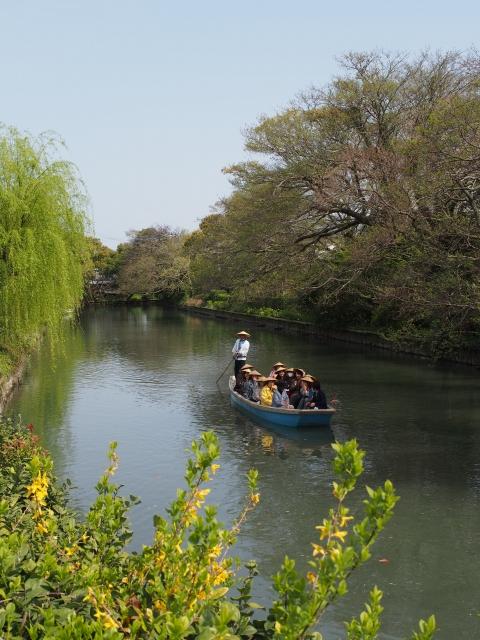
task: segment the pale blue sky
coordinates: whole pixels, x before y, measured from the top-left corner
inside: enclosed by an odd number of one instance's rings
[[[378,48],[417,52],[423,49],[467,49],[478,44],[480,3],[474,0],[397,2],[371,0],[357,1],[270,0],[161,2],[152,0],[0,0],[1,121],[35,134],[53,129],[67,141],[69,158],[77,164],[89,190],[96,235],[112,247],[124,238],[125,230],[159,224],[193,229],[217,199],[230,191],[221,167],[245,158],[241,130],[263,113],[272,114],[283,107],[295,94],[311,85],[324,85],[338,68],[335,58],[347,51]]]

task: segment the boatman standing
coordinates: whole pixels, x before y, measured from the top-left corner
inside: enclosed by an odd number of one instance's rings
[[[237,378],[241,367],[245,364],[249,349],[250,345],[248,338],[250,338],[250,334],[244,331],[241,331],[236,334],[237,338],[235,342],[232,350],[233,356],[235,363],[235,378]]]

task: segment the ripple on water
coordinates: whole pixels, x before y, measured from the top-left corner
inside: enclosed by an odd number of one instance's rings
[[[214,428],[222,446],[221,470],[214,482],[213,498],[219,505],[219,516],[229,524],[242,506],[246,488],[245,474],[251,466],[260,469],[261,504],[244,527],[237,549],[243,558],[257,557],[262,574],[257,583],[254,599],[267,602],[273,595],[267,578],[277,570],[286,552],[302,566],[306,565],[315,528],[331,502],[331,440],[355,437],[366,451],[364,482],[375,486],[390,476],[401,496],[395,516],[374,549],[372,560],[354,575],[350,594],[326,614],[326,627],[329,637],[344,637],[343,620],[359,613],[371,585],[376,583],[385,590],[384,638],[399,639],[406,635],[418,619],[436,611],[440,629],[437,638],[465,640],[480,636],[477,596],[480,516],[480,380],[471,370],[446,368],[381,353],[362,352],[349,345],[326,345],[313,338],[287,336],[256,328],[249,357],[260,371],[267,371],[277,358],[320,375],[327,394],[339,397],[340,407],[331,431],[288,432],[264,428],[230,407],[226,375],[218,386],[214,383],[228,360],[236,325],[192,317],[151,307],[89,309],[82,319],[82,326],[65,337],[65,355],[59,357],[53,369],[48,347],[40,352],[11,407],[32,422],[53,456],[60,474],[73,478],[75,503],[85,509],[94,496],[94,483],[105,467],[108,443],[117,440],[121,466],[117,475],[126,492],[140,496],[143,503],[132,511],[136,547],[151,540],[153,514],[163,511],[183,482],[183,471],[189,443],[206,429]],[[361,492],[352,499],[354,512],[361,511]],[[389,558],[389,564],[378,563],[379,558]]]

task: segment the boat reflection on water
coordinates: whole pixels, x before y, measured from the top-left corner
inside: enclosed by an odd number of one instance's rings
[[[329,428],[320,430],[313,427],[300,427],[294,429],[280,425],[276,425],[256,417],[254,422],[247,418],[248,421],[253,427],[260,426],[266,431],[277,435],[287,440],[299,443],[305,446],[318,446],[332,443],[335,439],[332,430]]]
[[[331,444],[335,441],[335,437],[331,429],[324,429],[306,428],[292,429],[287,427],[275,426],[268,422],[263,423],[258,419],[253,420],[240,414],[234,417],[235,432],[242,441],[242,447],[246,450],[262,452],[263,455],[277,457],[281,459],[288,459],[293,453],[294,457],[330,459],[331,453]]]

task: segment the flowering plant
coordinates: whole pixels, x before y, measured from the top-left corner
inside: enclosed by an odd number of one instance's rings
[[[8,463],[1,466],[0,487],[0,637],[10,640],[25,638],[88,639],[157,638],[161,640],[239,640],[243,638],[289,640],[323,638],[317,629],[326,608],[346,592],[348,578],[354,569],[369,558],[371,546],[392,514],[397,498],[390,481],[375,490],[367,489],[364,518],[356,522],[345,501],[363,471],[363,455],[355,441],[335,445],[333,496],[336,504],[318,527],[318,539],[313,544],[310,570],[305,577],[297,572],[294,561],[287,557],[273,581],[277,596],[263,619],[257,614],[264,609],[251,600],[251,586],[257,572],[255,562],[246,563],[247,575],[241,578],[231,551],[242,525],[260,500],[255,469],[247,474],[248,491],[241,512],[230,528],[224,528],[217,519],[215,506],[206,503],[210,489],[206,486],[218,469],[219,448],[216,436],[210,431],[192,444],[192,455],[186,464],[185,485],[167,510],[167,517],[155,516],[153,541],[138,553],[125,550],[132,534],[127,519],[128,508],[139,501],[134,497],[123,497],[113,479],[118,463],[115,444],[111,445],[107,470],[97,484],[97,498],[83,519],[68,506],[67,487],[60,487],[53,476],[53,464],[28,428],[0,421],[0,455],[7,451]],[[375,638],[380,625],[382,591],[374,587],[364,611],[346,625],[348,640],[369,640]],[[434,635],[435,618],[423,621],[411,640],[429,640]]]

